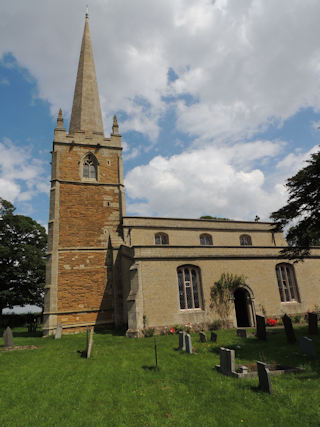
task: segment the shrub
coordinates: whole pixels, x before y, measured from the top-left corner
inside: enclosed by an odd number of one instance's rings
[[[222,320],[216,320],[212,322],[209,327],[209,330],[217,330],[222,328],[223,324]]]
[[[146,328],[142,330],[142,332],[145,338],[146,337],[152,337],[154,335],[155,329],[150,327],[148,328]]]

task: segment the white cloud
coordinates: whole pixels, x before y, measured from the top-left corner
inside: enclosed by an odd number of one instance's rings
[[[19,147],[4,137],[3,142],[0,142],[0,197],[12,201],[28,201],[41,192],[48,194],[49,190],[49,178],[44,175],[44,168],[42,162],[32,156],[31,149]]]

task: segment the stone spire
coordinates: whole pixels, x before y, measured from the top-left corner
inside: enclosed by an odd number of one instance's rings
[[[86,12],[85,19],[85,23],[80,55],[72,109],[69,131],[72,135],[75,131],[96,132],[103,133],[103,127],[99,96],[94,63],[90,33],[88,19],[88,12]]]

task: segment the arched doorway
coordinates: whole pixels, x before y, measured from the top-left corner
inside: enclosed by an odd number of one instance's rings
[[[248,290],[242,287],[240,287],[235,290],[234,295],[234,300],[236,316],[237,324],[238,327],[247,327],[254,326],[254,311],[253,302]]]

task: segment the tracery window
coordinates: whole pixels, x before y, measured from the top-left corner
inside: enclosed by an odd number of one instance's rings
[[[240,245],[243,246],[252,246],[252,240],[250,235],[244,234],[240,236]]]
[[[83,177],[86,178],[97,179],[97,161],[95,156],[91,153],[89,153],[85,158],[83,161]]]
[[[155,244],[158,245],[168,245],[169,243],[169,238],[167,234],[165,233],[156,233],[155,236]]]
[[[202,304],[201,297],[200,271],[198,267],[191,265],[187,265],[178,268],[177,272],[178,278],[178,287],[179,295],[180,309],[184,310],[195,309],[200,309]]]
[[[205,233],[200,235],[200,245],[208,246],[213,245],[212,235],[208,234]]]
[[[295,301],[300,302],[299,292],[295,275],[294,266],[288,263],[281,263],[276,265],[276,272],[279,290],[281,302],[286,302]]]

